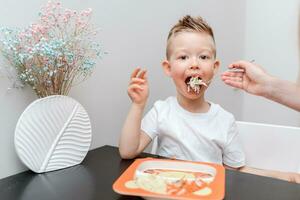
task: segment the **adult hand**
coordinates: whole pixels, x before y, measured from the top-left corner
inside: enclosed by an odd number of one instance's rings
[[[269,81],[272,77],[265,72],[261,67],[251,62],[243,61],[238,61],[232,63],[228,66],[229,70],[223,73],[222,73],[221,77],[224,83],[230,86],[237,88],[242,89],[249,93],[261,96],[264,96],[268,89],[268,83]]]
[[[300,174],[298,173],[289,173],[289,174],[288,178],[289,176],[288,181],[300,184]]]

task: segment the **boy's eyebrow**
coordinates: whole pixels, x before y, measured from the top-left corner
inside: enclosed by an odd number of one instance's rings
[[[173,52],[176,53],[174,54],[182,52],[183,51],[187,52],[190,50],[186,48],[179,48],[181,49],[177,49]],[[205,48],[203,50],[202,48],[199,52],[209,51],[207,52],[214,54],[215,50],[209,48]]]
[[[214,50],[212,49],[204,49],[200,51],[209,51],[210,53],[214,53]]]

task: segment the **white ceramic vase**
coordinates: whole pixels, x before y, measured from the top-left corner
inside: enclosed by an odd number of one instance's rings
[[[54,95],[39,99],[30,104],[24,111],[18,120],[15,131],[15,139],[14,137],[16,151],[22,162],[30,169],[35,172],[40,173],[61,169],[76,165],[82,162],[88,151],[91,143],[92,136],[90,119],[85,109],[75,100],[67,96],[58,95]]]

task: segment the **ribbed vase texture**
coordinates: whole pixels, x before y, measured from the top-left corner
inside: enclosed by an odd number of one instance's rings
[[[91,143],[92,136],[90,119],[85,109],[77,101],[67,96],[56,95],[50,96],[35,101],[28,106],[19,118],[15,131],[15,145],[16,151],[19,157],[24,164],[33,171],[39,173],[61,169],[76,165],[82,162],[88,151]]]

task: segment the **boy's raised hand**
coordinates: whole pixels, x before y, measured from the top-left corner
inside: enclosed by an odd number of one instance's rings
[[[140,68],[136,68],[132,73],[130,78],[130,82],[127,90],[128,94],[132,101],[134,103],[141,106],[145,106],[149,94],[149,90],[147,78],[147,71]]]

